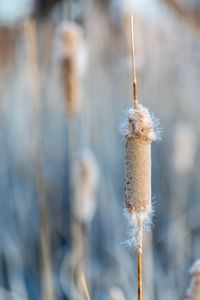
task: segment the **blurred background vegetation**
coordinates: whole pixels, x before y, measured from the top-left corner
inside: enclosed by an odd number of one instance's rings
[[[129,237],[126,221],[123,214],[124,200],[124,174],[123,141],[119,131],[120,124],[132,100],[132,85],[129,18],[132,13],[134,18],[137,75],[139,100],[153,112],[160,122],[162,140],[153,144],[152,187],[154,214],[151,232],[145,233],[144,250],[144,299],[152,300],[183,299],[189,280],[188,270],[190,266],[200,255],[200,174],[199,144],[200,85],[200,0],[78,0],[70,1],[48,0],[0,0],[0,7],[0,299],[11,300],[52,300],[85,299],[80,277],[85,274],[93,300],[113,300],[136,299],[137,285],[135,250],[124,245]],[[73,32],[71,41],[68,31]]]

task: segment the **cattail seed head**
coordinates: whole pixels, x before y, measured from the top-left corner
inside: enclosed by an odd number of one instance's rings
[[[137,109],[130,109],[128,113],[128,118],[123,126],[123,130],[122,132],[125,137],[125,204],[128,214],[135,218],[137,214],[144,217],[151,213],[151,142],[157,139],[157,135],[155,129],[155,125],[153,120],[149,112],[146,108],[141,105],[139,105]]]
[[[73,168],[73,192],[74,196],[73,207],[73,212],[76,218],[81,222],[86,223],[90,223],[94,215],[96,207],[96,196],[99,174],[98,165],[94,156],[92,152],[86,150],[75,160]]]
[[[80,98],[81,80],[85,72],[86,67],[87,55],[86,47],[84,41],[82,28],[78,24],[71,22],[64,22],[59,25],[56,33],[55,44],[55,51],[54,55],[60,66],[60,73],[61,81],[63,88],[66,100],[68,111],[71,115],[75,114],[79,110],[80,104]]]

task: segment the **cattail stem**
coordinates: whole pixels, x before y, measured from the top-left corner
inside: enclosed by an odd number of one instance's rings
[[[136,74],[135,57],[135,53],[134,40],[134,36],[133,21],[133,17],[132,15],[130,19],[131,27],[131,49],[132,57],[133,73],[133,99],[134,99],[133,103],[133,107],[134,109],[138,109],[139,104],[137,98],[137,85]]]
[[[54,291],[53,287],[52,266],[51,256],[50,241],[50,235],[48,221],[47,189],[45,180],[44,179],[42,163],[43,165],[42,156],[43,155],[41,146],[42,142],[42,138],[40,132],[41,121],[40,82],[38,59],[37,30],[36,22],[33,20],[27,20],[24,25],[25,39],[27,50],[27,63],[29,71],[30,83],[32,98],[33,127],[33,131],[36,135],[36,144],[37,142],[36,151],[38,156],[37,161],[37,165],[35,177],[35,181],[37,193],[38,201],[39,212],[40,228],[40,243],[42,263],[42,291],[44,300],[54,300]]]
[[[139,105],[137,98],[137,83],[136,79],[134,79],[133,84],[133,97],[134,101],[133,102],[133,107],[134,109],[138,109]]]
[[[142,225],[142,220],[140,216],[139,216],[137,221],[138,227],[138,241],[137,250],[138,268],[138,300],[142,300],[142,242],[143,238]]]

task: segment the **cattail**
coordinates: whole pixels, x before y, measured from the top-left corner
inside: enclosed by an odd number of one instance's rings
[[[75,160],[73,168],[73,192],[74,196],[73,203],[73,213],[77,220],[81,223],[89,224],[91,221],[94,215],[96,207],[96,196],[99,174],[98,165],[96,161],[95,157],[91,151],[86,150]]]
[[[80,104],[80,99],[81,79],[85,71],[86,62],[87,58],[86,52],[86,48],[83,37],[83,33],[82,29],[78,24],[71,22],[64,22],[59,25],[56,33],[55,46],[55,59],[58,61],[60,70],[61,84],[62,85],[66,101],[67,109],[69,114],[73,115],[79,110]]]
[[[128,118],[127,123],[124,128],[124,134],[126,139],[125,144],[125,159],[126,163],[125,170],[125,175],[126,179],[125,184],[125,204],[129,214],[133,216],[133,218],[138,215],[145,217],[151,213],[151,142],[156,139],[154,127],[154,123],[150,114],[147,108],[143,107],[143,106],[139,104],[137,108],[131,108],[128,113]]]
[[[174,132],[174,155],[173,159],[174,167],[177,173],[182,174],[188,174],[191,170],[193,168],[196,149],[196,141],[195,130],[191,124],[189,124],[181,122],[176,125]]]
[[[154,122],[148,110],[141,105],[137,105],[136,107],[129,110],[127,120],[124,128],[125,144],[125,206],[130,220],[137,232],[138,267],[138,299],[142,300],[142,245],[143,225],[147,222],[151,215],[151,144],[156,138]]]
[[[200,260],[197,260],[193,265],[190,270],[191,278],[190,286],[189,287],[187,291],[185,296],[185,300],[199,300],[200,298]]]
[[[125,205],[128,216],[137,233],[137,244],[138,266],[138,300],[142,300],[142,251],[143,227],[151,213],[151,145],[152,141],[156,140],[157,136],[155,129],[155,123],[148,109],[139,104],[137,100],[137,90],[135,64],[135,58],[133,36],[133,19],[131,16],[131,27],[132,49],[133,73],[134,78],[133,83],[134,100],[133,107],[128,112],[127,118],[123,126],[123,130],[122,132],[125,137]]]
[[[81,282],[83,283],[81,274],[85,273],[86,267],[88,268],[88,255],[90,244],[90,225],[94,215],[96,208],[96,196],[98,181],[99,174],[98,167],[94,154],[89,150],[85,150],[77,156],[72,163],[72,189],[73,193],[72,206],[72,214],[73,212],[71,223],[72,247],[72,251],[75,258],[75,266],[71,266],[74,273],[74,287],[76,295],[73,299],[83,299],[83,290],[80,284]]]
[[[183,212],[187,212],[188,204],[189,176],[193,168],[195,162],[195,158],[197,143],[196,130],[192,123],[180,121],[176,123],[173,129],[173,137],[172,144],[173,148],[172,155],[172,165],[176,178],[175,182],[174,182],[172,191],[173,193],[172,197],[177,200],[172,202],[170,207],[171,213],[171,218],[176,220],[178,215],[182,218],[177,222],[176,227],[176,231],[174,231],[173,225],[169,233],[170,239],[168,245],[174,253],[174,244],[176,244],[176,251],[177,255],[173,255],[172,260],[173,265],[177,265],[179,269],[181,275],[184,271],[184,264],[188,256],[187,252],[182,249],[188,249],[190,242],[191,236],[186,234],[188,227],[188,214]]]

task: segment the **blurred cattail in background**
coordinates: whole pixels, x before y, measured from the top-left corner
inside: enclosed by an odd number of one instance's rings
[[[191,278],[190,285],[186,293],[185,300],[199,300],[200,298],[200,260],[197,260],[193,265],[190,270]]]
[[[76,219],[81,223],[86,224],[90,224],[94,215],[96,207],[96,197],[99,174],[99,170],[97,162],[95,157],[93,153],[89,150],[84,150],[75,160],[73,166],[73,183],[72,181],[73,187],[73,213]]]
[[[82,82],[86,68],[87,55],[86,46],[84,40],[83,31],[80,25],[74,22],[62,22],[58,27],[56,31],[55,40],[55,51],[54,56],[59,65],[60,70],[60,74],[61,84],[64,94],[67,109],[68,113],[72,116],[78,112],[80,108],[81,94],[82,94],[81,90]]]
[[[96,210],[97,192],[99,173],[99,168],[95,157],[91,150],[88,149],[81,152],[73,159],[72,165],[72,217],[71,221],[72,225],[72,252],[70,260],[66,260],[63,265],[63,271],[61,274],[61,278],[65,278],[70,269],[73,276],[71,279],[73,288],[72,293],[76,299],[82,299],[83,291],[81,281],[82,272],[88,274],[89,270],[89,262],[88,257],[90,245],[90,226]]]
[[[180,273],[184,273],[185,271],[184,264],[187,258],[190,242],[191,244],[190,237],[188,233],[188,218],[186,213],[188,208],[188,204],[191,199],[188,200],[187,192],[189,188],[189,179],[195,163],[195,158],[197,147],[196,132],[196,128],[192,124],[187,121],[179,121],[174,127],[173,133],[172,146],[172,151],[173,155],[171,169],[172,167],[173,176],[176,176],[176,181],[174,185],[172,182],[172,195],[173,199],[177,199],[177,202],[173,201],[170,206],[170,214],[174,223],[173,222],[169,231],[169,246],[174,253],[178,253],[171,258],[173,264]]]
[[[84,150],[76,159],[72,165],[72,181],[73,191],[72,212],[74,216],[72,230],[72,244],[74,255],[76,254],[77,263],[77,267],[80,271],[84,272],[88,271],[89,266],[88,255],[90,244],[90,225],[95,213],[97,197],[97,189],[99,173],[98,165],[94,155],[90,150]],[[80,284],[80,272],[77,276],[77,280]]]
[[[173,165],[175,170],[178,174],[189,174],[189,173],[192,169],[194,165],[195,159],[196,145],[196,141],[195,128],[190,124],[186,122],[181,122],[177,124],[176,125],[174,129],[174,135],[173,139],[174,145]]]

